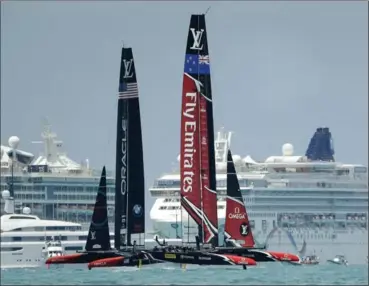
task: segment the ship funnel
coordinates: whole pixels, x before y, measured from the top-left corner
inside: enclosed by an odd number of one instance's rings
[[[318,127],[316,131],[311,139],[305,154],[308,159],[314,161],[327,161],[329,162],[334,161],[334,153],[332,136],[330,131],[328,127]]]

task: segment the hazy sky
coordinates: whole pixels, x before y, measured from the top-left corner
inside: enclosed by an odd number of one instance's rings
[[[235,132],[232,144],[234,153],[243,156],[250,155],[257,160],[263,160],[270,155],[280,155],[282,143],[289,142],[295,146],[295,153],[304,154],[310,139],[318,126],[329,126],[333,134],[337,161],[368,164],[368,2],[263,2],[117,2],[13,2],[1,3],[1,143],[7,145],[8,136],[17,135],[21,140],[20,149],[38,154],[42,147],[29,142],[40,139],[42,117],[47,116],[54,130],[64,142],[65,149],[76,162],[89,158],[92,166],[98,168],[105,164],[112,170],[115,165],[116,116],[118,82],[121,48],[123,43],[133,48],[138,77],[143,131],[146,183],[147,188],[162,174],[171,170],[179,153],[181,92],[185,47],[191,13],[203,13],[211,5],[207,18],[208,37],[211,62],[215,128],[222,126]]]

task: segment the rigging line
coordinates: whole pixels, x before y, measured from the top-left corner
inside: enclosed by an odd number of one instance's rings
[[[116,128],[116,124],[109,124],[111,118],[107,117],[106,116],[108,127],[105,131],[106,131],[107,140],[106,143],[107,144],[102,153],[104,157],[102,158],[103,162],[103,163],[106,167],[107,172],[106,177],[110,176],[108,175],[115,176],[115,175],[116,174],[108,172],[109,168],[112,172],[114,172],[115,168],[115,151],[114,153],[110,150],[116,150],[116,145],[115,147],[116,141],[112,139],[114,138],[115,140]],[[116,116],[116,112],[118,109],[118,101],[116,98],[114,104],[108,104],[107,108],[107,111],[111,110],[112,111],[108,113]],[[112,115],[111,119],[113,120],[110,122],[116,122],[116,117],[115,119]],[[113,164],[112,166],[110,162],[111,158],[113,158]]]
[[[211,8],[211,6],[209,6],[205,12],[204,16],[205,15],[209,12],[209,11]]]

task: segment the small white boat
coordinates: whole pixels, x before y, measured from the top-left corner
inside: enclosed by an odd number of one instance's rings
[[[43,262],[45,262],[48,258],[56,256],[62,256],[65,254],[64,249],[60,240],[55,240],[55,238],[51,236],[51,240],[47,241],[45,241],[45,245],[42,250],[42,254]],[[57,265],[52,266],[58,268],[64,267],[62,266],[64,265],[59,265],[61,264]],[[48,269],[50,266],[51,265],[47,265]]]
[[[340,265],[348,265],[348,261],[346,259],[344,255],[337,255],[332,259],[327,260],[327,262]]]
[[[319,264],[319,257],[315,255],[309,255],[311,256],[307,256],[302,259],[301,264],[310,265],[315,265]]]
[[[50,257],[56,256],[60,256],[64,255],[64,249],[62,245],[60,240],[55,240],[53,236],[52,239],[49,241],[45,241],[45,246],[42,251],[42,255],[44,259],[45,260]]]

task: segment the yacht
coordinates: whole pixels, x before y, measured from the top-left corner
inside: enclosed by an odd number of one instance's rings
[[[345,254],[348,260],[354,260],[358,263],[366,263],[366,255],[368,251],[368,185],[367,166],[335,162],[332,137],[329,128],[318,128],[311,139],[305,155],[294,155],[293,144],[287,143],[282,146],[282,155],[270,156],[264,161],[256,161],[250,155],[242,158],[238,155],[233,155],[241,189],[248,213],[253,234],[259,246],[268,245],[270,249],[298,253],[303,257],[305,252],[317,252],[325,261],[340,252]],[[175,170],[158,178],[150,189],[151,195],[156,199],[150,212],[155,234],[163,238],[182,238],[189,228],[196,227],[194,222],[180,206],[180,177],[179,170]],[[219,232],[219,242],[223,241],[225,210],[227,149],[231,146],[232,133],[221,130],[216,134],[215,147],[217,178]],[[180,218],[188,216],[183,225]]]
[[[344,255],[337,255],[332,259],[328,259],[327,262],[334,264],[342,265],[346,265],[346,266],[348,265],[348,261],[346,259]]]
[[[10,212],[1,216],[1,268],[38,267],[44,263],[47,257],[64,253],[74,253],[72,252],[83,250],[87,237],[87,231],[83,231],[81,225],[76,223],[53,220],[44,220],[35,215],[30,215],[31,209],[25,206],[20,214]],[[2,191],[2,196],[5,201],[5,209],[7,213],[9,208],[7,205],[13,203],[8,190]],[[113,240],[113,235],[110,236]]]

